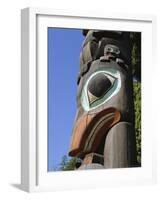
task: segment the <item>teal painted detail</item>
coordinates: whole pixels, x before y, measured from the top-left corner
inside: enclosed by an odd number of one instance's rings
[[[83,108],[87,111],[94,109],[104,104],[105,103],[118,93],[121,87],[121,77],[119,71],[115,70],[117,69],[109,68],[101,68],[101,70],[99,69],[94,72],[88,79],[85,84],[83,90],[82,89],[81,101]],[[100,73],[104,73],[106,75],[111,76],[115,79],[112,86],[102,97],[95,101],[91,104],[89,103],[87,91],[89,81],[95,76]]]

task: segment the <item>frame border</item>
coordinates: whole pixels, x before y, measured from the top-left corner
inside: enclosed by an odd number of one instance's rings
[[[156,17],[152,15],[141,15],[112,13],[96,12],[76,11],[58,10],[39,8],[26,8],[21,10],[21,189],[29,192],[42,190],[42,188],[39,188],[38,181],[38,176],[37,163],[38,155],[37,128],[37,66],[36,62],[37,58],[37,48],[36,44],[37,38],[36,39],[37,29],[37,23],[36,19],[37,15],[56,16],[65,17],[84,18],[88,18],[105,20],[109,19],[114,20],[139,21],[140,22],[152,22],[152,34],[153,36],[152,41],[153,49],[153,53],[152,57],[156,59]],[[155,146],[153,143],[153,181],[156,182],[156,153]],[[155,141],[155,135],[154,138]]]

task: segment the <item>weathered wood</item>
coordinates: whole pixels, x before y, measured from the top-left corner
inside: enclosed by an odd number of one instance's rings
[[[106,138],[104,152],[104,167],[107,168],[113,168],[132,167],[136,165],[136,151],[134,151],[135,147],[134,138],[134,130],[131,124],[132,123],[124,122],[120,122],[111,128]]]
[[[86,30],[82,33],[86,36],[82,46],[82,51],[80,55],[80,71],[77,84],[78,84],[77,103],[78,108],[73,130],[69,155],[78,157],[82,159],[83,163],[80,168],[83,169],[102,168],[131,167],[136,165],[136,155],[134,123],[133,87],[132,72],[131,74],[130,61],[131,58],[130,53],[130,32],[112,31]],[[97,154],[104,156],[104,166],[100,164],[99,159],[95,159]]]
[[[82,164],[85,165],[94,163],[98,163],[102,165],[104,164],[104,157],[102,155],[95,153],[89,153],[91,154],[86,154],[85,158],[83,160]]]

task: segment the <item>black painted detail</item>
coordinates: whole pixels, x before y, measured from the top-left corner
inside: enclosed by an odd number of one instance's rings
[[[101,73],[96,75],[89,81],[88,87],[88,91],[93,95],[99,98],[100,97],[102,96],[111,88],[112,84],[108,77],[105,74]]]

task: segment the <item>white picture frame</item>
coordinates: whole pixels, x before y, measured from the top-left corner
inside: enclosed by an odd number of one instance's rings
[[[153,111],[151,107],[152,98],[149,94],[148,88],[153,86],[148,84],[151,76],[150,67],[153,63],[153,68],[155,68],[156,34],[156,20],[154,16],[141,16],[139,15],[103,13],[100,11],[96,13],[90,13],[81,11],[66,11],[38,8],[26,8],[22,10],[21,21],[21,45],[22,49],[21,60],[21,135],[21,189],[31,192],[36,191],[51,191],[56,190],[81,188],[83,189],[88,188],[105,187],[113,185],[122,185],[151,184],[156,182],[156,177],[155,134],[151,135],[152,125],[155,120],[152,116]],[[142,131],[142,167],[138,168],[116,169],[97,170],[58,172],[47,173],[47,168],[47,47],[47,36],[46,32],[48,26],[53,27],[92,29],[103,29],[131,31],[142,31],[142,95],[142,123],[144,128]]]

